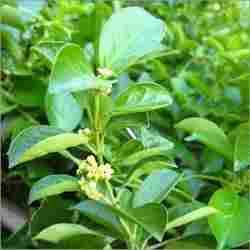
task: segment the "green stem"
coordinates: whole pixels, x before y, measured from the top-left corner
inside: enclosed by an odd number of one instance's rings
[[[118,12],[121,8],[121,2],[118,0],[114,0],[113,4],[114,12]]]
[[[60,154],[66,158],[72,160],[75,164],[79,166],[81,162],[82,161],[72,155],[69,151],[65,150],[63,151],[61,151]]]

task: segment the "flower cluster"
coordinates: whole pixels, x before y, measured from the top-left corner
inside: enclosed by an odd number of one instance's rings
[[[94,156],[90,155],[80,164],[77,170],[77,175],[81,176],[81,178],[79,182],[82,191],[84,191],[87,196],[92,199],[98,200],[102,198],[104,196],[97,189],[97,184],[99,180],[110,180],[114,171],[113,170],[110,164],[106,163],[98,166],[98,164]]]

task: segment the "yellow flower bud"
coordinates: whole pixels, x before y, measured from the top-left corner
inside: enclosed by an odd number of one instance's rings
[[[94,156],[93,155],[89,155],[91,156],[88,156],[86,160],[91,166],[95,167],[99,166],[98,165]]]

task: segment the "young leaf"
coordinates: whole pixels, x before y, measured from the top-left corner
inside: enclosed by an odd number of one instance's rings
[[[209,147],[210,148],[221,154],[225,157],[230,160],[232,160],[232,147],[227,137],[222,129],[220,128],[214,123],[206,119],[202,118],[199,118],[194,117],[190,118],[187,118],[180,122],[174,126],[178,129],[181,129],[188,132],[192,133],[192,138],[193,140],[197,140],[203,143]]]
[[[78,236],[81,240],[81,244],[80,248],[83,249],[89,249],[89,247],[93,248],[93,243],[96,242],[95,246],[100,246],[100,244],[103,248],[107,243],[104,236],[81,225],[68,223],[60,223],[51,226],[45,229],[33,238],[33,240],[41,240],[51,242],[56,244],[68,240],[74,239]]]
[[[86,144],[88,140],[87,136],[71,133],[66,133],[62,130],[57,128],[46,126],[34,126],[36,127],[31,127],[24,130],[11,142],[10,147],[8,152],[9,160],[9,166],[10,168],[15,166],[26,161],[29,161],[34,159],[45,155],[49,153],[58,152],[62,151],[70,147],[74,147],[82,144]]]
[[[96,78],[93,72],[91,66],[87,62],[81,49],[80,46],[73,44],[67,44],[60,49],[55,60],[53,68],[51,74],[49,88],[49,93],[54,94],[70,92],[89,89],[101,88],[110,87],[110,81],[102,81]]]
[[[233,248],[239,247],[241,245],[245,242],[249,241],[250,237],[250,205],[249,201],[245,198],[241,197],[237,194],[227,190],[223,189],[219,189],[214,193],[209,202],[209,206],[213,207],[219,211],[219,212],[209,217],[208,220],[211,230],[217,240],[219,247],[218,249],[222,249],[226,247]]]
[[[79,191],[80,189],[77,178],[67,175],[50,175],[48,176],[43,178],[34,184],[30,192],[29,197],[29,204],[30,204],[36,200],[44,198],[48,196],[50,196],[58,194],[65,192],[70,192]]]
[[[66,131],[72,131],[80,123],[82,116],[82,111],[80,106],[76,100],[71,93],[59,93],[61,94],[51,95],[47,95],[46,102],[46,107],[48,119],[50,123],[51,126],[53,126],[57,127]]]
[[[178,227],[186,224],[197,220],[208,216],[214,214],[218,212],[215,208],[211,207],[203,207],[189,213],[170,222],[168,222],[166,229],[166,231],[170,230],[170,229]]]
[[[156,171],[147,177],[141,185],[138,191],[135,193],[133,201],[133,206],[135,207],[139,207],[144,206],[144,205],[149,203],[158,202],[160,203],[168,194],[177,183],[179,179],[179,174],[176,172],[172,170],[159,170],[161,171]]]
[[[115,108],[112,115],[121,115],[133,113],[144,112],[153,110],[165,107],[172,104],[172,99],[170,95],[167,90],[163,87],[157,84],[153,83],[141,83],[135,84],[129,86],[115,101]]]
[[[49,92],[51,94],[56,94],[64,92],[69,92],[87,89],[93,80],[94,76],[92,69],[86,60],[80,46],[73,44],[67,44],[59,50],[55,60],[50,79]]]
[[[164,36],[165,26],[161,20],[154,17],[143,9],[136,7],[129,7],[120,10],[111,16],[105,24],[101,33],[99,51],[99,55],[100,67],[108,68],[117,73],[123,72],[126,68],[135,63],[141,58],[146,55],[157,51],[161,49],[161,42]]]

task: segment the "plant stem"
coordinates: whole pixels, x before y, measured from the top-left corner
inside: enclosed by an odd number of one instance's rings
[[[81,162],[78,158],[74,157],[69,151],[65,150],[63,151],[61,151],[60,154],[66,158],[71,160],[76,164],[79,166]]]

